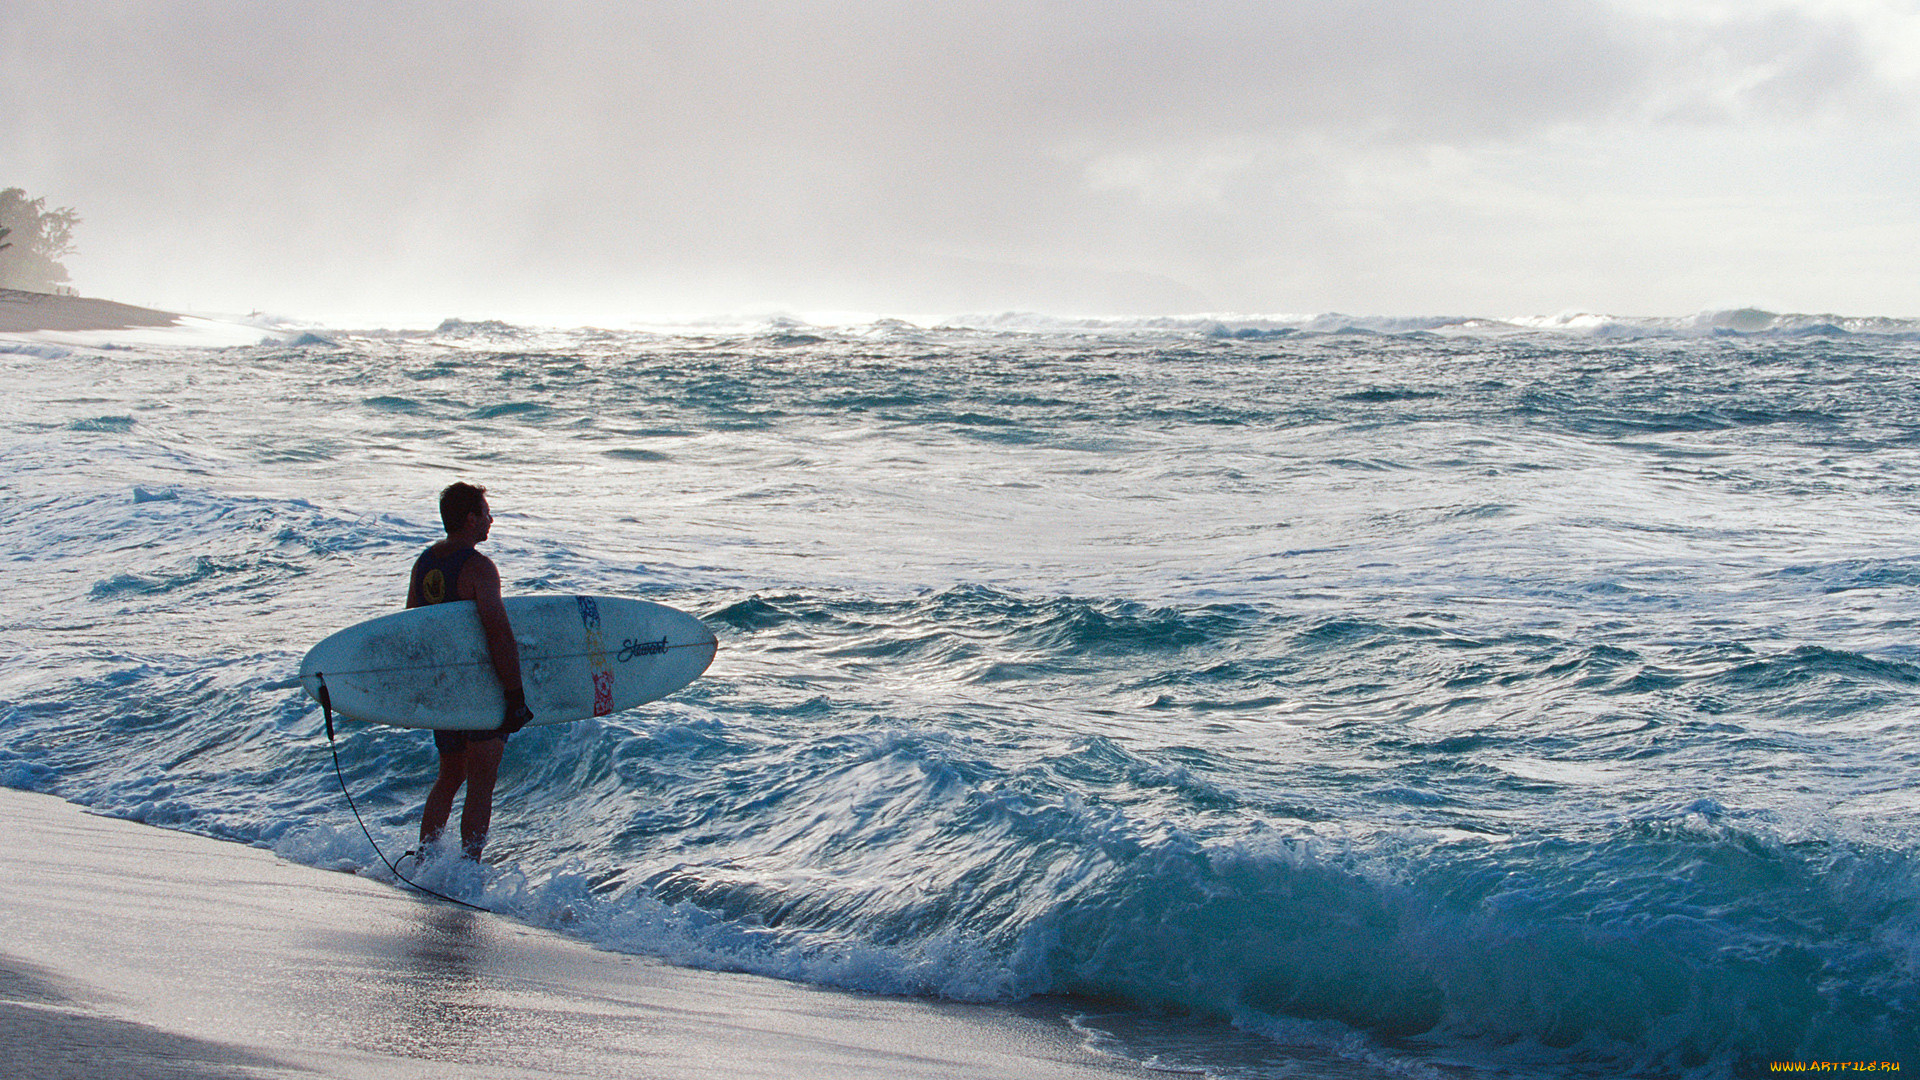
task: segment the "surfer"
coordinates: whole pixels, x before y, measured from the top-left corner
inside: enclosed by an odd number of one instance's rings
[[[507,737],[532,719],[526,705],[518,653],[502,598],[499,572],[493,562],[474,548],[487,539],[493,520],[483,487],[456,481],[442,491],[438,507],[448,536],[422,552],[413,567],[406,606],[410,608],[469,599],[475,603],[494,670],[505,696],[505,715],[496,729],[465,731],[435,730],[435,743],[439,756],[439,773],[426,800],[419,831],[422,852],[439,837],[450,817],[453,798],[464,783],[466,791],[460,822],[463,857],[478,861],[489,830],[494,789]]]

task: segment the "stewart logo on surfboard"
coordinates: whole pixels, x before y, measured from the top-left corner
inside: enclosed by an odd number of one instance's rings
[[[640,641],[633,639],[625,639],[621,650],[616,657],[618,661],[624,663],[641,656],[664,655],[668,649],[668,639],[664,636],[657,641]]]

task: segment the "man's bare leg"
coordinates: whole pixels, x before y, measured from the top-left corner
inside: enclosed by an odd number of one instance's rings
[[[423,853],[426,847],[436,841],[446,826],[450,816],[453,799],[468,776],[468,751],[462,750],[449,753],[442,750],[439,759],[439,772],[427,798],[422,815],[420,830],[420,842]]]
[[[466,793],[461,820],[462,851],[465,857],[478,861],[489,831],[494,790],[506,740],[501,738],[469,742],[466,754]]]

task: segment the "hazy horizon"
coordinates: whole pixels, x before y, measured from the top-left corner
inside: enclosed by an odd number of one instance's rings
[[[1349,5],[1134,2],[1032,7],[977,0],[910,9],[876,3],[487,5],[66,3],[20,0],[0,29],[0,180],[83,216],[68,267],[81,293],[176,309],[364,319],[504,318],[557,323],[741,311],[855,311],[894,316],[1016,310],[1092,316],[1322,312],[1503,317],[1574,311],[1665,316],[1742,307],[1858,315],[1913,315],[1915,104],[1920,91],[1920,13],[1878,0],[1794,0],[1768,4],[1375,0]]]

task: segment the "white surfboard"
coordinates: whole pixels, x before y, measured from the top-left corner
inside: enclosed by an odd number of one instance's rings
[[[688,685],[706,670],[717,651],[717,639],[698,618],[671,607],[634,599],[581,596],[507,597],[505,607],[519,651],[525,692],[535,725],[562,723],[610,713],[659,699]],[[317,701],[324,681],[333,712],[349,718],[412,728],[491,730],[498,726],[504,711],[504,697],[491,665],[475,604],[464,600],[404,610],[345,628],[314,645],[302,662],[301,683]]]

